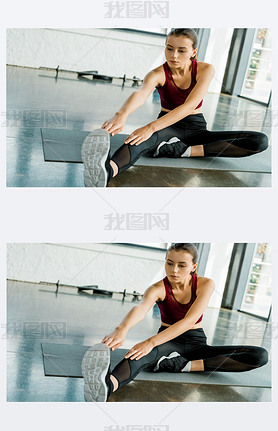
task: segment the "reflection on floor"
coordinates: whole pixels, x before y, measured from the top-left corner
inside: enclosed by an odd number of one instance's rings
[[[20,401],[83,402],[83,379],[44,376],[41,346],[41,342],[52,342],[85,345],[91,345],[101,341],[104,335],[112,331],[116,325],[135,303],[122,298],[118,293],[111,298],[85,293],[77,293],[77,289],[61,287],[56,295],[54,286],[9,281],[7,293],[8,300],[7,349],[7,373],[8,401]],[[216,385],[209,385],[140,381],[135,381],[110,396],[109,402],[130,401],[167,401],[206,402],[219,401],[228,402],[259,402],[271,400],[271,389],[265,388]],[[209,344],[240,344],[264,346],[270,353],[271,344],[270,335],[270,325],[256,318],[240,313],[225,310],[207,309],[204,318],[204,329],[207,335]],[[129,332],[123,348],[130,348],[136,343],[147,338],[156,332],[160,324],[159,316],[154,308],[145,319]]]
[[[44,162],[40,132],[40,128],[60,128],[72,130],[93,130],[101,126],[103,122],[112,116],[134,89],[126,84],[123,88],[120,80],[116,80],[111,84],[85,78],[77,79],[74,73],[59,73],[59,77],[55,80],[55,72],[13,67],[7,67],[7,187],[83,187],[83,164]],[[192,169],[157,168],[151,169],[141,166],[135,166],[114,179],[109,186],[114,187],[217,187],[270,187],[270,174],[266,173],[232,172],[215,170],[203,171]],[[209,130],[249,130],[262,131],[270,137],[270,111],[258,104],[239,98],[208,93],[204,106],[204,113]],[[161,106],[154,94],[147,102],[128,118],[124,133],[129,133],[156,118]]]

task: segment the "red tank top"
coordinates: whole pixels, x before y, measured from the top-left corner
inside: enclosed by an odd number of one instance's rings
[[[196,296],[197,282],[197,275],[193,274],[192,275],[191,298],[189,302],[185,304],[181,304],[181,303],[177,301],[173,293],[172,287],[167,277],[167,276],[163,279],[166,293],[165,299],[162,301],[157,301],[157,304],[160,310],[162,322],[169,324],[173,324],[185,317],[189,309],[196,299],[197,295]],[[202,322],[203,314],[199,318],[196,323]]]
[[[161,102],[161,107],[170,110],[174,109],[184,103],[190,93],[196,84],[197,66],[197,60],[192,60],[191,82],[190,86],[186,89],[182,89],[177,86],[174,81],[172,73],[166,61],[163,65],[166,80],[164,86],[157,86],[156,88],[160,96]],[[197,109],[202,106],[203,99],[199,104],[195,109]]]

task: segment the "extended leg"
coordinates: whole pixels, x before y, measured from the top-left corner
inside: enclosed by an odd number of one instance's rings
[[[111,374],[117,379],[119,388],[125,385],[135,378],[140,371],[156,364],[160,358],[171,353],[176,352],[180,354],[180,356],[177,355],[169,360],[164,361],[162,371],[178,372],[179,371],[210,371],[233,372],[239,372],[246,371],[263,366],[268,362],[268,353],[264,348],[252,346],[213,346],[205,345],[195,349],[189,350],[184,350],[183,347],[171,342],[168,342],[163,345],[157,347],[149,354],[139,360],[122,360],[113,370]],[[189,361],[191,362],[189,369],[186,369],[186,366]]]
[[[255,346],[212,346],[206,345],[185,353],[187,358],[191,360],[204,360],[204,370],[206,371],[237,372],[246,371],[263,366],[268,362],[268,353],[264,348]]]
[[[203,145],[204,152],[204,156],[211,157],[244,157],[259,153],[267,149],[268,145],[268,139],[266,135],[260,132],[244,131],[223,131],[216,132],[205,130],[192,135],[186,139],[183,137],[183,141],[189,146]]]

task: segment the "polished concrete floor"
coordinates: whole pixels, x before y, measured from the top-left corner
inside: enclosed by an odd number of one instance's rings
[[[52,342],[82,345],[91,345],[101,341],[104,335],[112,331],[117,324],[135,303],[130,300],[123,301],[121,294],[115,294],[113,298],[85,293],[78,294],[77,289],[68,287],[60,287],[58,293],[55,293],[55,286],[22,282],[9,281],[7,289],[7,389],[8,387],[7,400],[11,402],[43,401],[48,402],[83,402],[83,378],[44,377],[41,342]],[[157,402],[271,402],[271,388],[202,384],[170,383],[138,380],[131,383],[115,393],[110,397],[109,402],[151,401]],[[241,313],[224,310],[208,309],[205,314],[203,326],[210,344],[245,344],[262,346],[271,353],[270,325],[257,318]],[[145,319],[129,332],[123,348],[129,348],[139,341],[147,338],[156,332],[160,324],[160,318],[155,308]]]
[[[60,72],[57,80],[53,71],[31,69],[9,66],[7,72],[7,187],[83,187],[83,164],[44,162],[40,132],[40,128],[59,128],[73,130],[93,130],[101,126],[103,122],[112,116],[134,89],[127,83],[123,88],[120,80],[115,80],[112,84],[84,78],[77,79],[76,74]],[[150,168],[145,166],[134,166],[112,180],[108,187],[271,187],[271,177],[270,173],[244,172],[217,170],[178,169],[165,167]],[[249,129],[265,132],[270,138],[270,111],[258,104],[240,98],[214,94],[207,94],[203,112],[207,121],[209,130],[242,130]],[[130,133],[136,128],[148,123],[151,119],[155,119],[160,109],[160,104],[155,94],[147,102],[128,118],[124,133]]]

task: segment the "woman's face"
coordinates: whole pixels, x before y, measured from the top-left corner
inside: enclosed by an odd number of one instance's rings
[[[195,56],[197,52],[197,48],[193,50],[192,41],[188,37],[184,36],[176,36],[172,35],[167,38],[166,41],[165,51],[165,55],[167,62],[171,67],[175,68],[179,68],[186,65],[189,62],[190,58]]]
[[[190,276],[190,273],[195,271],[197,267],[197,263],[194,264],[191,254],[187,252],[182,250],[178,251],[174,250],[170,250],[166,256],[165,266],[166,274],[170,281],[177,282],[182,282]]]

